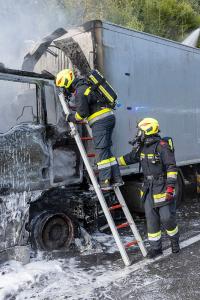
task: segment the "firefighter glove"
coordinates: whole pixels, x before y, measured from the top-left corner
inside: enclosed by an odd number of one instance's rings
[[[167,186],[166,193],[166,199],[168,200],[172,200],[174,197],[174,187],[171,186]]]

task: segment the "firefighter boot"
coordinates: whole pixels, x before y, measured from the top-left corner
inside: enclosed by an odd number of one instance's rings
[[[112,186],[114,187],[118,187],[124,185],[124,182],[121,177],[116,177],[112,179]]]
[[[177,239],[171,239],[171,245],[172,253],[179,253],[180,251],[179,240]]]
[[[157,257],[158,256],[162,255],[163,253],[162,248],[157,249],[153,249],[153,248],[149,250],[147,256],[147,258],[152,259]]]
[[[100,186],[103,191],[108,191],[112,189],[112,186],[110,185],[110,181],[111,180],[107,179],[103,181],[100,181]]]

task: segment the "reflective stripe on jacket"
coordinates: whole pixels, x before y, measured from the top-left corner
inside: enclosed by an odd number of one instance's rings
[[[103,109],[94,113],[87,118],[88,122],[90,126],[95,122],[104,118],[108,116],[113,115],[113,111],[109,108],[103,108]]]
[[[117,165],[117,161],[115,157],[111,157],[107,159],[105,159],[103,160],[98,162],[97,165],[99,170],[107,168],[109,168],[114,165]]]
[[[94,113],[85,119],[88,121],[88,122],[90,126],[96,122],[97,121],[102,119],[106,117],[114,114],[112,110],[109,108],[104,108]],[[77,121],[80,121],[84,119],[85,118],[82,118],[78,112],[76,112],[75,117]]]
[[[177,170],[175,158],[174,153],[170,148],[167,142],[162,141],[162,139],[158,136],[151,136],[141,147],[137,152],[133,150],[129,153],[125,155],[118,158],[118,163],[123,166],[129,165],[131,164],[140,162],[142,170],[144,174],[144,181],[141,193],[142,200],[145,201],[147,193],[151,194],[154,207],[158,207],[163,206],[174,200],[168,200],[166,196],[166,192],[167,186],[175,187],[177,179]]]
[[[94,93],[90,93],[90,87],[88,87],[87,81],[84,79],[75,78],[74,83],[74,87],[76,91],[75,95],[75,99],[76,111],[75,117],[77,121],[82,121],[80,120],[86,119],[89,123],[90,126],[95,122],[113,114],[113,113],[112,109],[106,107],[106,104],[102,103],[99,98],[99,96]]]

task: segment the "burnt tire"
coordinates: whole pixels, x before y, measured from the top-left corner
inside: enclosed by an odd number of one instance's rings
[[[141,201],[140,192],[142,185],[143,181],[138,179],[132,181],[130,180],[126,182],[124,186],[122,186],[121,190],[127,205],[132,215],[136,212],[140,213],[144,213],[144,207],[142,202]]]
[[[31,223],[31,238],[32,244],[34,249],[49,251],[56,250],[64,250],[68,249],[72,242],[74,238],[74,223],[72,218],[68,215],[64,213],[60,212],[55,213],[55,212],[46,211],[38,215],[34,218]]]

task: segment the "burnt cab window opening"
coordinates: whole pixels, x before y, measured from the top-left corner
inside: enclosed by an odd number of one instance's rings
[[[0,133],[4,133],[8,131],[12,128],[20,124],[27,123],[33,124],[37,124],[38,117],[37,114],[37,104],[36,89],[36,85],[34,84],[25,83],[12,81],[0,80]]]
[[[56,100],[55,96],[54,87],[50,85],[46,85],[44,86],[45,98],[46,103],[47,119],[47,123],[50,125],[56,125],[57,123],[57,109]]]

